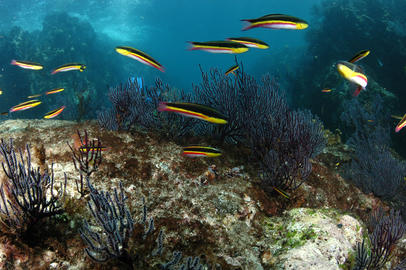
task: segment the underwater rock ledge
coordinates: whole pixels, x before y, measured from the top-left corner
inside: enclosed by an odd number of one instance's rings
[[[362,200],[363,208],[372,208],[374,200],[345,183],[323,163],[322,159],[328,160],[332,157],[324,153],[321,160],[314,161],[314,168],[308,184],[300,188],[299,200],[280,215],[271,214],[275,206],[254,183],[255,177],[247,173],[251,166],[224,154],[221,158],[207,159],[192,159],[181,156],[182,147],[171,142],[164,141],[153,134],[140,133],[134,134],[101,130],[95,122],[80,123],[57,120],[8,120],[0,123],[0,138],[6,140],[12,137],[17,148],[23,148],[26,143],[30,144],[33,166],[39,166],[43,170],[53,165],[55,180],[60,183],[65,172],[68,177],[66,200],[64,205],[66,212],[43,225],[40,232],[28,243],[2,233],[0,237],[0,269],[120,269],[112,262],[98,264],[89,259],[83,250],[85,246],[78,233],[83,219],[90,220],[91,216],[86,206],[89,196],[81,198],[76,190],[74,180],[78,175],[74,168],[68,143],[73,144],[76,131],[86,129],[91,139],[99,138],[106,149],[103,153],[103,161],[92,177],[93,185],[98,189],[111,192],[122,181],[127,198],[127,203],[136,224],[142,219],[142,197],[146,198],[149,216],[155,219],[155,236],[161,228],[165,233],[163,256],[148,257],[148,266],[156,265],[161,262],[167,262],[174,250],[179,250],[186,256],[198,256],[204,254],[207,260],[218,264],[225,269],[340,269],[355,252],[357,242],[361,241],[365,230],[362,222],[343,210],[350,210],[349,203]],[[208,168],[215,163],[219,176],[209,181],[201,181],[207,176]],[[337,188],[355,190],[355,195],[341,196],[337,193],[333,203],[330,198],[337,192]],[[137,255],[143,247],[132,244],[129,250]],[[241,173],[232,175],[228,173],[235,167],[246,168]],[[0,180],[4,182],[4,172],[0,170]],[[317,180],[325,183],[316,187]],[[155,245],[153,240],[145,244]]]

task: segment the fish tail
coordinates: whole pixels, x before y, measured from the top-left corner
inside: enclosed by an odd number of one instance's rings
[[[17,64],[16,60],[13,59],[10,64],[13,65],[17,65]]]
[[[54,70],[54,71],[51,72],[52,75],[58,72]]]
[[[357,97],[361,91],[362,89],[361,85],[360,87],[359,85],[355,90],[353,94],[353,97]]]
[[[159,106],[158,106],[157,110],[161,112],[164,111],[166,111],[167,107],[167,103],[165,102],[159,102]]]
[[[252,28],[254,28],[254,27],[251,22],[251,20],[247,19],[242,19],[244,20],[240,20],[244,22],[244,28],[243,26],[242,31],[244,31],[248,30]]]
[[[194,42],[189,41],[186,43],[189,43],[189,48],[188,46],[187,50],[197,50],[197,49],[194,44]]]

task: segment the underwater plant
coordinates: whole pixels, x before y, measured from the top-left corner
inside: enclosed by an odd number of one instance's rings
[[[75,143],[72,147],[69,143],[67,143],[71,151],[72,155],[72,159],[75,169],[79,173],[80,179],[75,179],[75,182],[77,190],[82,197],[87,194],[85,179],[90,177],[92,173],[96,171],[100,165],[102,161],[102,152],[103,148],[100,139],[90,141],[86,130],[84,130],[84,138],[81,135],[78,129],[77,132],[77,147],[75,147]]]
[[[182,117],[176,114],[158,113],[157,108],[160,101],[172,101],[193,102],[193,98],[191,94],[179,89],[172,88],[168,85],[163,83],[160,79],[156,79],[154,86],[150,87],[146,86],[141,86],[135,81],[129,80],[126,84],[122,84],[110,89],[109,98],[113,106],[110,110],[104,111],[99,113],[98,118],[99,125],[103,128],[110,130],[121,130],[132,131],[138,129],[142,129],[158,133],[167,138],[178,140],[186,135],[191,133],[196,120]]]
[[[134,226],[134,222],[128,209],[125,203],[126,198],[121,181],[119,194],[115,188],[113,196],[108,192],[99,191],[94,188],[87,177],[87,184],[90,190],[90,195],[91,201],[88,202],[88,207],[97,223],[102,228],[102,232],[94,232],[88,222],[84,220],[84,226],[80,233],[82,239],[86,242],[88,246],[85,250],[89,257],[96,262],[105,262],[113,258],[115,258],[132,268],[132,259],[128,252],[128,242]]]
[[[399,211],[390,210],[389,215],[386,215],[382,208],[378,208],[371,214],[368,228],[369,234],[369,239],[371,244],[370,251],[368,251],[363,239],[362,244],[358,243],[357,247],[356,264],[353,270],[375,270],[383,269],[386,263],[391,260],[391,256],[394,248],[397,243],[406,231],[406,224],[402,222],[401,216]],[[406,269],[406,268],[401,265],[404,265],[406,261],[402,261],[395,269]]]
[[[25,159],[21,149],[17,154],[11,139],[8,144],[2,140],[0,144],[0,153],[6,162],[2,162],[3,170],[8,179],[5,183],[1,185],[1,196],[2,202],[0,205],[0,212],[2,216],[2,222],[12,231],[18,233],[24,233],[30,229],[42,219],[63,213],[60,203],[61,197],[65,194],[67,179],[65,173],[65,179],[64,183],[57,192],[54,189],[54,177],[52,165],[50,174],[46,169],[44,173],[40,173],[40,168],[36,169],[32,168],[30,151],[28,143],[26,146],[26,155]]]

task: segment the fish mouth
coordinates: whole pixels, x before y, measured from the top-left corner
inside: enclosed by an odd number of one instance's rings
[[[308,26],[308,24],[306,23],[298,23],[297,25],[297,29],[306,29]]]

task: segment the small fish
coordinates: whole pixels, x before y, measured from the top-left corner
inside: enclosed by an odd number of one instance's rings
[[[305,29],[309,26],[307,22],[298,18],[292,16],[281,14],[270,14],[254,19],[246,19],[240,20],[249,23],[247,26],[242,29],[243,31],[254,28],[261,27],[275,29],[293,29],[298,30]]]
[[[1,112],[0,115],[5,116],[9,114],[9,112]]]
[[[189,157],[217,157],[221,155],[222,153],[220,150],[212,147],[200,146],[189,146],[183,148],[183,152],[182,155]]]
[[[289,199],[290,195],[289,197],[289,194],[275,187],[273,187],[274,190],[284,197],[288,199]]]
[[[149,55],[137,49],[131,47],[125,46],[119,46],[115,48],[116,52],[122,55],[129,57],[149,66],[153,67],[163,72],[164,72],[164,67]]]
[[[48,119],[54,118],[55,117],[59,115],[65,108],[65,106],[63,106],[59,108],[51,111],[46,114],[45,114],[43,118]]]
[[[56,88],[54,89],[53,89],[49,91],[48,91],[44,94],[47,95],[58,93],[64,91],[64,88]]]
[[[344,61],[339,61],[337,64],[337,69],[341,76],[348,80],[349,81],[356,84],[358,86],[354,93],[353,92],[353,96],[357,96],[359,94],[361,90],[366,88],[368,81],[366,76],[362,73],[360,71],[359,67],[351,63]]]
[[[402,119],[402,117],[397,115],[391,115],[391,117],[395,119],[400,120]]]
[[[226,76],[231,73],[235,75],[235,74],[234,70],[235,72],[238,68],[239,70],[239,65],[237,65],[239,64],[235,65],[228,69],[225,73]]]
[[[244,45],[248,47],[256,48],[261,49],[265,49],[269,48],[269,45],[266,43],[260,40],[248,37],[239,37],[237,38],[227,38],[227,40],[234,42],[236,42]]]
[[[335,165],[337,168],[340,164],[340,162],[337,162]]]
[[[395,132],[399,132],[402,128],[406,126],[406,113],[402,118],[398,124],[395,129]]]
[[[366,120],[371,123],[373,123],[375,121],[371,119]]]
[[[65,72],[69,71],[78,70],[81,72],[82,72],[86,69],[86,65],[78,63],[70,63],[58,67],[50,73],[53,74],[55,74],[61,72]]]
[[[353,63],[354,63],[361,60],[370,54],[370,50],[363,50],[359,52],[353,57],[349,60],[348,61],[348,62]]]
[[[41,101],[37,100],[30,100],[25,102],[24,102],[14,106],[10,109],[10,112],[20,111],[29,109],[37,106],[41,104]]]
[[[25,61],[13,60],[11,61],[11,65],[15,65],[25,69],[38,70],[44,69],[42,65],[37,63]]]
[[[105,151],[108,149],[105,147],[92,147],[80,146],[79,149],[80,152],[90,152],[101,151]]]
[[[30,98],[35,98],[41,96],[41,94],[37,94],[29,96],[26,98],[32,99]]]
[[[188,49],[191,50],[201,50],[213,53],[225,53],[234,54],[247,52],[249,48],[246,46],[242,44],[236,42],[228,41],[209,41],[207,42],[189,42],[192,46]]]
[[[226,124],[227,122],[226,117],[222,114],[216,110],[210,107],[203,105],[193,103],[179,102],[160,102],[157,109],[159,112],[166,111],[173,112],[189,117],[195,118],[213,123],[220,124]]]
[[[0,88],[0,95],[4,94],[3,93],[3,92]]]
[[[333,90],[329,88],[325,88],[321,90],[321,92],[326,93],[328,93],[332,91]]]

